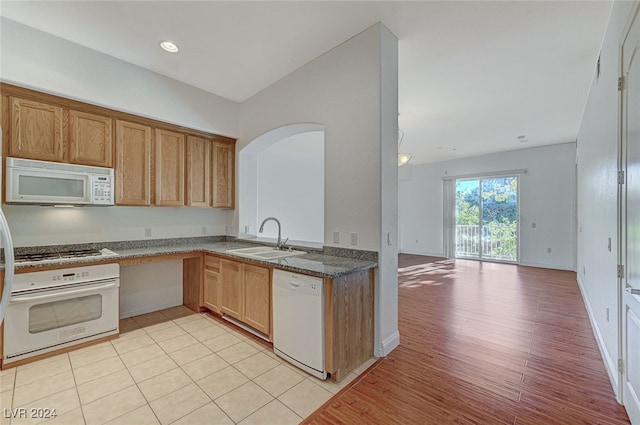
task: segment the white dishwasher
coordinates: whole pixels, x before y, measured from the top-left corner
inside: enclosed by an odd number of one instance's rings
[[[277,269],[274,269],[273,278],[273,340],[274,352],[280,357],[311,374],[321,379],[326,379],[327,375],[325,370],[324,355],[325,348],[324,339],[324,296],[322,279]]]

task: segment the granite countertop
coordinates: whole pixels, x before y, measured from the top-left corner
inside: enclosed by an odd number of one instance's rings
[[[206,238],[186,238],[166,240],[157,240],[157,245],[151,240],[68,245],[46,247],[51,251],[59,251],[71,249],[93,249],[108,248],[118,255],[107,257],[101,257],[98,261],[115,262],[125,259],[142,258],[146,257],[194,252],[200,252],[211,253],[286,270],[321,277],[335,278],[355,272],[377,267],[377,262],[372,260],[370,251],[342,250],[329,251],[330,256],[325,250],[315,248],[295,247],[293,249],[305,251],[305,254],[270,260],[251,258],[227,252],[232,249],[270,245],[266,243],[253,243],[241,240],[231,240],[227,241],[225,237],[210,237]],[[32,268],[35,272],[39,266],[77,265],[96,261],[95,257],[86,257],[82,258],[63,258],[36,264],[16,264],[16,269]],[[17,248],[16,251],[30,251],[34,252],[44,247],[33,247],[29,248]],[[4,262],[0,268],[4,269]]]

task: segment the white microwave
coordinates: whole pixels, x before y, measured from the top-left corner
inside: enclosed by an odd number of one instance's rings
[[[78,165],[14,158],[7,157],[6,162],[6,203],[11,204],[68,205],[114,205],[114,169],[108,168]]]

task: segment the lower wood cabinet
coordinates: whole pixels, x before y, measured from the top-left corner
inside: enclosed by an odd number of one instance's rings
[[[220,258],[209,255],[205,255],[204,277],[203,302],[205,307],[214,312],[220,314]]]
[[[203,303],[205,307],[214,312],[232,317],[246,324],[269,337],[271,333],[271,272],[269,268],[257,266],[236,261],[224,259],[206,254],[205,259],[203,291],[204,292]]]
[[[220,269],[221,307],[221,312],[242,321],[243,290],[242,273],[242,263],[222,259],[220,261],[221,265]]]
[[[271,305],[271,293],[270,270],[262,267],[245,264],[243,266],[243,286],[244,292],[242,314],[242,321],[257,330],[267,335],[270,333]]]

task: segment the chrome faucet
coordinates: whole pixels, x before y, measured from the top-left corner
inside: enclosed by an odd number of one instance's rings
[[[276,222],[278,227],[277,249],[284,249],[284,247],[289,238],[287,238],[283,244],[281,241],[281,224],[279,220],[277,218],[273,217],[266,217],[262,222],[259,228],[259,233],[262,233],[264,229],[264,225],[267,221],[272,220]]]

